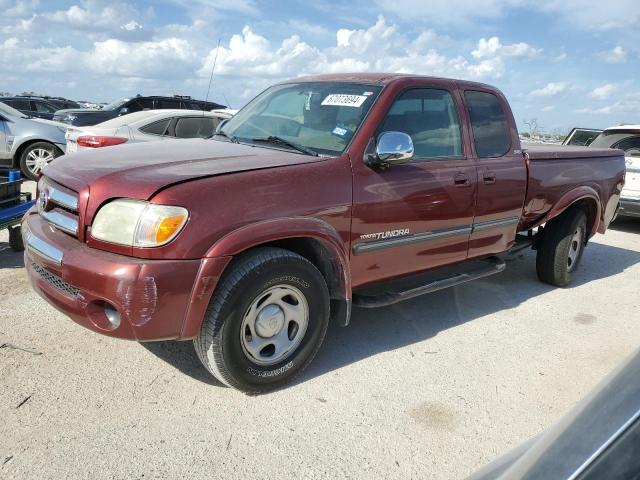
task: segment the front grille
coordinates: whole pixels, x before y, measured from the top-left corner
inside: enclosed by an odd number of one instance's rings
[[[42,218],[55,227],[60,230],[77,238],[79,229],[78,208],[78,197],[77,193],[53,182],[49,178],[42,177],[38,184],[39,194],[37,202],[38,212]]]
[[[59,277],[45,269],[41,266],[34,262],[31,262],[31,265],[34,271],[40,275],[44,280],[57,289],[67,295],[73,297],[77,297],[81,291],[79,289],[67,283]]]

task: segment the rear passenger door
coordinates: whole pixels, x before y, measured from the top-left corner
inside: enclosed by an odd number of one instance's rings
[[[408,88],[398,94],[376,134],[375,141],[386,131],[399,131],[407,134],[413,139],[415,155],[409,163],[382,169],[366,168],[354,176],[354,198],[352,232],[352,281],[355,286],[394,276],[415,272],[466,259],[474,211],[476,184],[476,168],[464,149],[462,121],[464,114],[456,94],[443,86]]]
[[[514,241],[524,202],[527,182],[527,173],[512,115],[504,97],[496,95],[493,91],[465,90],[464,95],[473,143],[474,153],[477,166],[477,179],[478,189],[474,223],[469,243],[469,258],[501,253],[508,249]]]

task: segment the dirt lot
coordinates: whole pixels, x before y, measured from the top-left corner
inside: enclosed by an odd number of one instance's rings
[[[273,394],[252,398],[215,384],[198,362],[190,343],[165,342],[142,345],[103,337],[77,326],[30,291],[24,272],[22,256],[8,251],[6,231],[0,237],[0,478],[31,478],[461,478],[554,422],[640,344],[638,280],[640,276],[640,221],[620,221],[604,236],[598,235],[587,249],[574,287],[557,290],[537,282],[532,252],[510,262],[503,274],[381,310],[355,310],[350,328],[332,327],[317,359],[295,385]]]

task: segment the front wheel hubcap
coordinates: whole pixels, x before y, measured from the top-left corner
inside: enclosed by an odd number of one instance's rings
[[[244,354],[253,363],[263,366],[270,366],[282,361],[290,356],[301,343],[306,332],[309,321],[309,308],[305,295],[298,289],[290,285],[277,285],[266,290],[254,299],[244,315],[240,332],[240,340]]]

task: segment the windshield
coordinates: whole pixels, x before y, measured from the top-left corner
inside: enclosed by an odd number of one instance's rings
[[[3,113],[8,114],[6,115],[22,118],[29,118],[28,116],[24,114],[2,102],[0,102],[0,111]]]
[[[125,104],[125,103],[131,99],[128,98],[123,98],[110,103],[106,105],[101,109],[106,110],[115,110],[119,108]]]
[[[381,87],[354,83],[322,82],[309,82],[305,83],[278,85],[265,91],[253,100],[221,128],[224,134],[241,142],[251,143],[275,137],[323,155],[338,155],[342,153],[361,124],[371,106],[379,94]],[[285,143],[279,142],[276,148],[288,148]],[[265,143],[257,143],[263,147]]]

